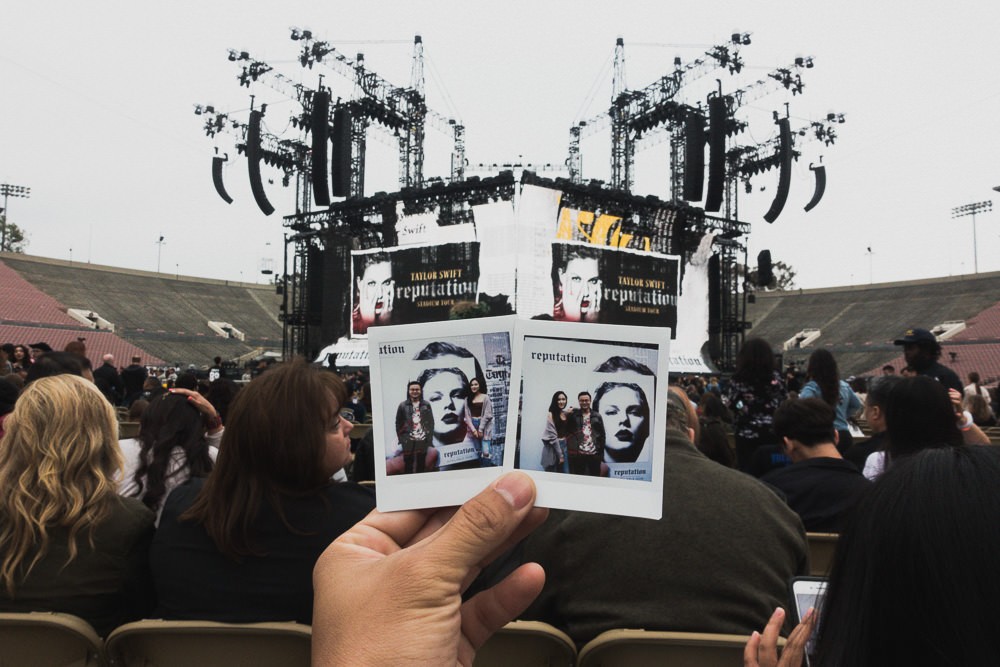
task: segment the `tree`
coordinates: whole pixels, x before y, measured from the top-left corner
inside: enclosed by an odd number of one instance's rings
[[[6,222],[6,215],[0,215],[0,242],[2,242],[2,246],[0,250],[17,253],[24,253],[28,243],[25,233],[15,224]]]
[[[795,288],[795,284],[794,279],[797,274],[793,268],[787,264],[781,261],[774,261],[772,265],[773,280],[762,288],[767,291],[782,291]],[[752,268],[747,276],[747,282],[755,286],[757,285],[757,268]],[[737,265],[737,275],[742,278],[745,268],[741,265]]]

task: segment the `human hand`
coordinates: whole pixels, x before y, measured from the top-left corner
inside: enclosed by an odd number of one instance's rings
[[[198,410],[204,417],[209,427],[208,433],[217,433],[222,427],[221,420],[215,408],[206,398],[196,391],[180,388],[171,388],[167,392],[177,395],[186,396],[188,402]]]
[[[789,636],[782,651],[779,661],[777,647],[779,633],[785,618],[785,611],[780,607],[775,609],[762,634],[755,630],[746,644],[744,655],[744,667],[800,667],[803,661],[806,644],[814,628],[816,613],[811,607]]]
[[[960,423],[964,423],[965,419],[964,417],[963,400],[962,393],[954,389],[948,389],[949,398],[953,406],[953,409],[956,414],[956,418]]]
[[[496,631],[524,610],[544,585],[544,570],[536,563],[523,564],[500,583],[462,604],[461,595],[484,566],[544,522],[548,510],[534,507],[535,487],[529,476],[516,471],[503,476],[459,508],[382,513],[374,511],[331,544],[320,557],[314,569],[313,665],[374,665],[395,664],[472,665],[476,650]]]

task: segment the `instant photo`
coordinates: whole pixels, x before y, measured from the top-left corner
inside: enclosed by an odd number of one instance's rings
[[[508,440],[517,442],[517,467],[535,477],[538,488],[537,505],[654,518],[661,513],[665,428],[665,407],[670,335],[669,329],[531,321],[519,321],[515,340],[514,373],[522,388],[519,432],[514,424],[508,426]]]
[[[369,354],[371,362],[374,414],[379,416],[373,424],[376,461],[384,460],[384,464],[376,463],[379,509],[385,511],[458,504],[478,493],[484,485],[502,473],[505,455],[511,380],[513,317],[504,317],[372,328],[369,332]]]

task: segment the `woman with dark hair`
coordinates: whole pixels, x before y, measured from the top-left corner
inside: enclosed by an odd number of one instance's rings
[[[480,455],[485,459],[491,459],[490,446],[493,435],[493,416],[492,403],[485,387],[480,382],[479,378],[473,377],[469,382],[469,393],[466,403],[466,412],[473,434],[480,442]]]
[[[990,397],[988,389],[982,385],[980,374],[976,370],[968,373],[968,378],[969,384],[964,387],[963,392],[964,396],[973,396],[978,395],[982,397],[988,402],[990,401]]]
[[[966,396],[963,402],[964,407],[971,415],[976,426],[983,427],[992,427],[997,425],[997,421],[986,399],[981,395],[974,395],[970,396]]]
[[[466,375],[459,367],[446,368],[432,368],[424,370],[416,380],[421,386],[423,398],[430,405],[434,420],[432,444],[438,455],[440,471],[492,466],[492,461],[479,455],[479,448],[472,421],[467,408],[467,400],[469,393],[469,382]]]
[[[233,401],[215,465],[208,478],[193,478],[174,489],[166,501],[150,556],[159,602],[156,617],[178,619],[192,618],[232,622],[288,620],[309,624],[312,613],[312,569],[319,554],[335,538],[367,514],[375,505],[373,491],[349,482],[337,483],[330,479],[350,460],[350,422],[339,415],[347,396],[342,382],[336,375],[298,360],[271,368],[245,386]]]
[[[933,378],[926,376],[917,376],[904,379],[893,387],[886,401],[885,410],[887,445],[884,451],[875,451],[865,462],[864,475],[870,479],[875,479],[896,461],[928,448],[959,446],[963,444],[988,444],[988,438],[969,420],[968,424],[959,422],[964,421],[959,393],[953,389],[953,398],[945,386]]]
[[[750,338],[745,341],[736,357],[736,371],[732,377],[725,398],[728,406],[734,417],[734,429],[738,469],[750,472],[754,451],[763,446],[777,446],[777,441],[772,429],[773,412],[788,396],[780,374],[776,371],[774,354],[769,344],[761,338]],[[754,472],[762,474],[769,469],[765,467]]]
[[[567,410],[568,398],[564,391],[556,391],[553,395],[547,412],[545,429],[542,436],[543,448],[541,464],[546,471],[568,473],[568,456],[566,439],[573,428]]]
[[[930,448],[896,464],[864,495],[846,521],[838,541],[821,614],[813,667],[862,667],[942,665],[967,666],[1000,664],[1000,639],[993,602],[1000,597],[1000,578],[994,574],[996,554],[1000,552],[1000,493],[1000,448],[988,446]],[[780,664],[801,664],[801,650],[792,656],[787,647]],[[770,653],[776,646],[761,646],[760,654]],[[776,644],[777,631],[763,636]],[[757,633],[749,644],[761,643]],[[758,662],[745,659],[745,664],[752,666]]]
[[[387,253],[377,252],[377,253],[357,255],[354,259],[355,278],[354,283],[354,296],[352,312],[352,330],[354,334],[365,334],[369,327],[392,324],[395,290],[391,259]]]
[[[32,360],[29,349],[26,345],[15,345],[13,351],[13,355],[9,360],[12,365],[13,371],[24,374],[32,364]]]
[[[698,449],[709,458],[727,467],[735,467],[735,452],[730,439],[731,432],[727,423],[727,411],[720,398],[709,390],[703,396],[698,406],[700,430],[700,436],[696,444]]]
[[[860,400],[847,383],[840,379],[837,363],[832,353],[825,349],[819,348],[810,355],[807,366],[808,381],[799,393],[799,398],[820,398],[833,408],[835,412],[834,426],[838,434],[837,450],[842,454],[848,450],[854,442],[847,421],[863,408]]]
[[[886,406],[890,392],[903,378],[896,375],[887,375],[878,377],[872,379],[865,397],[864,418],[871,432],[870,437],[866,440],[855,443],[844,455],[845,459],[855,464],[859,469],[863,470],[868,456],[877,451],[885,449],[887,445]]]
[[[212,468],[224,430],[220,419],[213,406],[197,392],[173,388],[169,393],[162,394],[153,399],[142,413],[138,438],[122,439],[119,443],[125,459],[124,474],[119,485],[119,494],[137,498],[159,515],[164,501],[172,490],[193,476],[205,477]]]
[[[552,276],[554,296],[553,318],[558,321],[595,322],[600,320],[602,296],[602,279],[600,273],[600,251],[591,247],[560,244],[553,244],[553,261]]]
[[[593,410],[601,417],[605,430],[604,463],[633,463],[641,458],[645,459],[649,456],[644,451],[650,431],[650,407],[644,391],[636,382],[602,382],[594,393]]]

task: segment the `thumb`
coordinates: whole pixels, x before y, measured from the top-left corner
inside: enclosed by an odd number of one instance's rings
[[[520,472],[513,472],[503,476],[477,495],[462,505],[454,515],[427,546],[429,558],[444,570],[452,570],[454,581],[463,581],[470,568],[478,567],[488,562],[490,556],[503,550],[531,511],[535,497],[535,485],[530,477]]]

